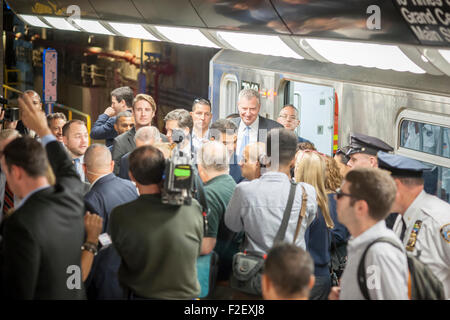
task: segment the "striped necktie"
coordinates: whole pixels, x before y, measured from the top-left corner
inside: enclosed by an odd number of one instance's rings
[[[14,194],[9,187],[8,183],[6,181],[5,188],[4,199],[2,212],[5,216],[9,211],[9,210],[14,208]]]

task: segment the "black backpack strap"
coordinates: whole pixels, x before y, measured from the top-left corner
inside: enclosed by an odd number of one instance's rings
[[[403,250],[395,241],[390,238],[386,237],[380,237],[369,244],[364,251],[360,260],[357,271],[357,276],[358,282],[361,292],[366,300],[371,300],[370,297],[367,286],[366,279],[366,272],[365,261],[366,255],[371,246],[375,244],[376,243],[383,242],[388,243],[395,247],[403,252]]]
[[[279,229],[274,239],[273,245],[274,243],[274,245],[279,243],[283,241],[284,239],[288,224],[295,196],[297,184],[291,181],[291,186],[288,199],[287,205],[285,209],[282,221]]]

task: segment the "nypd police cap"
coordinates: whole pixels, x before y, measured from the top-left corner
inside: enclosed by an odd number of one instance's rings
[[[390,154],[385,152],[380,151],[377,155],[378,157],[378,164],[379,168],[387,170],[391,172],[392,176],[397,177],[422,177],[423,171],[428,171],[433,169],[433,167],[428,166],[416,160],[403,156],[394,154]]]
[[[347,154],[349,156],[356,153],[363,153],[372,155],[376,155],[378,151],[387,151],[385,152],[393,151],[392,147],[383,141],[375,137],[369,136],[363,134],[353,133],[350,137],[351,142],[350,144],[350,148]]]

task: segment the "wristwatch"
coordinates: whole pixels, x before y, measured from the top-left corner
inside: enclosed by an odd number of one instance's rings
[[[91,242],[86,242],[81,246],[81,250],[85,250],[91,252],[94,256],[97,255],[98,252],[97,245]]]

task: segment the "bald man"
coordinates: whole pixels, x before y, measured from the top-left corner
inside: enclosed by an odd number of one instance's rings
[[[102,233],[107,232],[109,221],[109,217],[112,210],[119,205],[135,200],[138,196],[136,188],[132,182],[115,176],[113,173],[114,165],[110,151],[106,146],[99,144],[93,144],[86,150],[83,167],[87,178],[91,185],[90,191],[85,195],[84,199],[86,210],[97,214],[103,218],[103,224]],[[100,251],[95,257],[91,271],[85,284],[87,289],[88,299],[123,299],[123,292],[118,282],[117,274],[120,264],[120,258],[112,246],[110,246]]]

